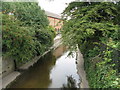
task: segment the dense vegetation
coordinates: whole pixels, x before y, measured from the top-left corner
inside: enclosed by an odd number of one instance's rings
[[[19,62],[22,62],[30,60],[35,56],[37,55],[41,55],[52,46],[53,42],[53,37],[54,39],[55,34],[53,30],[49,25],[49,22],[46,15],[45,14],[43,10],[39,7],[37,3],[33,2],[3,2],[2,5],[2,22],[3,28],[2,26],[3,39],[2,44],[3,56],[6,57],[11,57],[15,60]]]
[[[82,53],[84,57],[85,61],[85,67],[87,74],[88,81],[91,88],[120,88],[120,21],[120,2],[115,3],[111,2],[71,2],[68,7],[64,10],[63,15],[64,20],[64,24],[62,33],[63,39],[64,44],[68,46],[69,47],[71,51],[76,50],[77,47],[75,46],[78,46]]]

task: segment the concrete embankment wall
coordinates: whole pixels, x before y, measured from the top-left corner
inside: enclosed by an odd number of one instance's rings
[[[80,79],[81,82],[80,83],[80,88],[89,88],[89,84],[87,78],[86,77],[86,73],[84,69],[84,61],[83,56],[78,48],[77,52],[77,56],[78,54],[77,59],[77,65],[78,73],[80,77],[81,81]]]
[[[2,57],[0,57],[0,80],[2,76]]]
[[[2,73],[0,74],[3,78],[4,77],[10,73],[14,71],[15,67],[14,69],[14,63],[13,59],[9,58],[2,58]]]

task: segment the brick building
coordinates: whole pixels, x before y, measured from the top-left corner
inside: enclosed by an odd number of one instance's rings
[[[45,11],[45,12],[48,17],[48,21],[49,19],[50,24],[55,30],[58,34],[59,33],[62,27],[63,23],[62,18],[61,20],[61,16],[58,15],[47,11]]]

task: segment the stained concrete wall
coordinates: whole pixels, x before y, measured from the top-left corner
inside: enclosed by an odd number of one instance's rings
[[[14,69],[14,61],[10,58],[2,58],[2,77],[6,76],[7,75],[13,71],[14,71],[15,67]]]
[[[1,82],[2,74],[2,57],[0,57],[0,84],[1,86]]]

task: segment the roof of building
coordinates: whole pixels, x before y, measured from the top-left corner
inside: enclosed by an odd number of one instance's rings
[[[62,17],[57,14],[52,13],[47,11],[45,11],[45,14],[48,16],[56,18],[61,19],[61,18]]]

